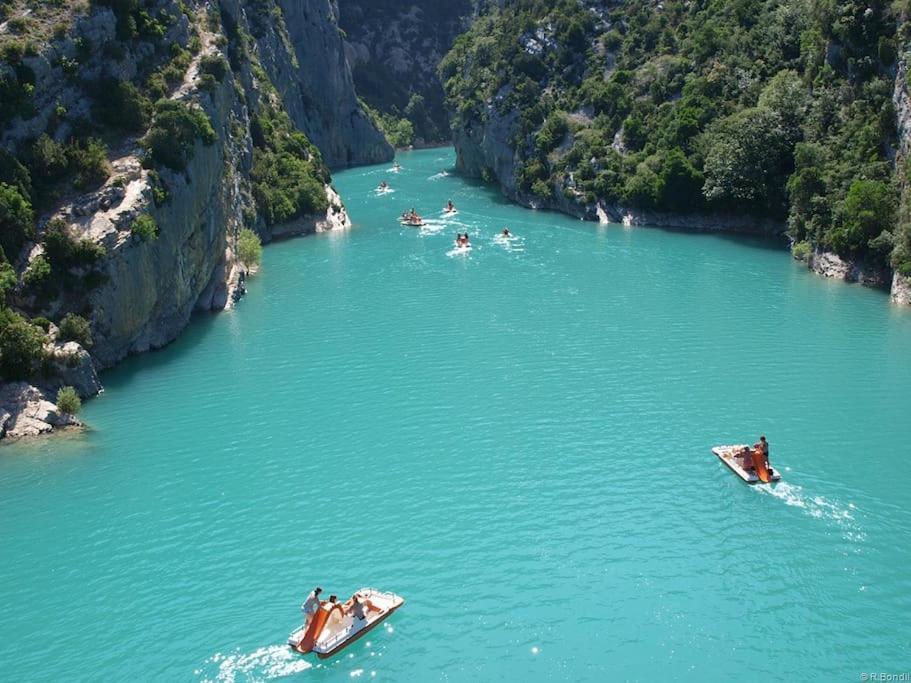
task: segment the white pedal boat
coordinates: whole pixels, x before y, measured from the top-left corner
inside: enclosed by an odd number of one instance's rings
[[[736,445],[726,445],[716,446],[712,448],[712,452],[732,471],[744,481],[750,484],[754,484],[761,483],[761,480],[754,470],[748,470],[744,469],[743,457],[740,453],[744,448],[749,447],[745,444],[738,444]],[[775,468],[770,466],[769,469],[769,481],[779,481],[781,478],[780,474]]]
[[[328,658],[363,636],[387,618],[396,610],[404,604],[404,598],[394,593],[381,591],[371,588],[362,588],[355,593],[361,600],[365,607],[365,615],[363,619],[356,617],[351,610],[354,596],[344,603],[322,602],[320,608],[307,624],[303,625],[290,634],[288,644],[303,655],[313,651],[319,658]]]

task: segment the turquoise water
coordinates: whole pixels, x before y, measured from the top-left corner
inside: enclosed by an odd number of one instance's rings
[[[236,311],[199,319],[168,349],[131,360],[105,375],[107,394],[85,406],[86,434],[0,448],[0,676],[5,680],[267,680],[289,676],[301,681],[698,680],[758,679],[857,680],[863,671],[902,672],[911,663],[911,497],[905,480],[911,376],[911,312],[892,307],[882,293],[813,277],[778,248],[734,238],[590,224],[508,205],[494,192],[440,171],[453,165],[450,149],[402,154],[400,175],[375,166],[335,175],[356,226],[351,231],[280,243],[266,248],[263,270]],[[316,583],[342,596],[365,584],[396,591],[408,601],[383,627],[327,663],[294,655],[282,644],[299,619],[298,604]],[[743,485],[710,454],[712,444],[752,440],[766,433],[786,481],[770,489]],[[412,205],[434,218],[425,231],[398,226],[396,215]],[[448,255],[455,232],[469,230],[475,247],[469,255]],[[438,211],[451,197],[459,215],[443,222]],[[493,237],[507,223],[519,238],[504,244]],[[380,198],[371,191],[385,177],[396,191]]]

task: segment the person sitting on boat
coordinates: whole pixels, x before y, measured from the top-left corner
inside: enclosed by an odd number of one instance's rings
[[[366,608],[365,614],[370,611],[381,612],[384,610],[377,606],[367,597],[362,596],[360,593],[355,593],[352,597],[354,604],[360,606],[362,610]]]
[[[740,450],[739,455],[741,455],[743,463],[742,466],[745,471],[750,471],[755,469],[753,463],[753,457],[752,452],[749,446],[745,446]]]
[[[384,179],[380,184],[378,189],[380,190],[384,190],[388,188],[388,184]]]
[[[507,238],[512,236],[511,232],[509,231],[508,227],[504,227],[502,231],[502,236]]]
[[[451,199],[449,201],[448,199],[446,211],[451,213],[451,212],[455,211],[455,207]]]
[[[305,602],[301,605],[301,609],[304,615],[305,623],[308,623],[312,616],[317,612],[321,605],[321,602],[319,596],[322,591],[322,587],[316,587],[308,596]]]

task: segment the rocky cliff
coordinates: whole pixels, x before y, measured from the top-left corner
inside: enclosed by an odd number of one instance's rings
[[[285,107],[297,127],[304,132],[320,150],[326,163],[332,168],[386,161],[392,158],[394,152],[383,136],[374,126],[358,102],[351,71],[338,25],[338,9],[336,0],[280,0],[276,5],[281,11],[270,15],[271,27],[255,21],[252,29],[257,39],[262,64],[281,95]],[[226,4],[239,9],[243,2],[233,0]]]
[[[358,93],[372,107],[382,113],[408,118],[413,127],[415,144],[422,145],[450,142],[449,118],[444,105],[444,93],[436,68],[459,34],[467,28],[480,0],[339,0],[340,24],[345,34],[345,47],[351,64]]]
[[[58,372],[34,377],[32,386],[16,384],[5,393],[3,422],[15,436],[39,432],[40,415],[49,415],[46,425],[57,426],[74,422],[43,408],[72,366],[109,367],[128,355],[164,346],[181,333],[194,311],[219,310],[229,305],[242,266],[237,259],[237,236],[244,227],[253,228],[263,240],[347,226],[347,215],[323,165],[342,166],[390,159],[392,150],[359,107],[336,21],[338,12],[332,0],[227,0],[193,3],[170,0],[147,0],[141,3],[100,2],[67,18],[70,25],[32,47],[16,64],[0,63],[0,88],[17,88],[27,95],[26,106],[3,122],[0,183],[30,172],[34,183],[23,183],[19,195],[32,190],[38,220],[18,255],[9,254],[19,281],[11,296],[16,310],[56,321],[73,312],[88,318],[91,334],[90,359],[81,346],[69,348]],[[56,179],[50,199],[34,190],[47,149],[79,152],[84,129],[109,141],[99,183],[91,188]],[[129,104],[154,110],[140,130],[126,134],[101,122],[105,95],[100,84],[132,94]],[[92,254],[89,262],[68,261],[49,276],[56,289],[34,285],[35,273],[60,261],[51,233],[65,236],[70,252]],[[290,164],[308,185],[284,188],[285,176],[271,182],[263,176],[272,164]],[[164,98],[152,107],[129,84],[160,87]],[[300,207],[280,212],[271,211],[272,193],[284,191]],[[69,373],[71,382],[84,397],[100,390],[98,382],[80,381]]]

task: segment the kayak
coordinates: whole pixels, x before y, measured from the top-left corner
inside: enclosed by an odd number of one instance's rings
[[[725,445],[712,447],[712,452],[733,472],[748,484],[767,483],[781,480],[780,474],[775,468],[770,466],[767,470],[763,464],[755,470],[744,468],[744,458],[740,451],[747,446],[739,443],[739,445]]]
[[[407,227],[416,227],[418,228],[423,227],[427,224],[422,221],[418,222],[408,221],[400,221],[400,224]]]
[[[377,626],[405,603],[404,598],[394,593],[381,591],[371,588],[362,588],[354,594],[359,596],[365,607],[364,617],[360,618],[354,615],[351,608],[354,596],[344,603],[321,602],[320,607],[307,624],[303,625],[290,634],[287,642],[293,649],[302,654],[313,652],[320,658],[328,658],[345,648]]]

